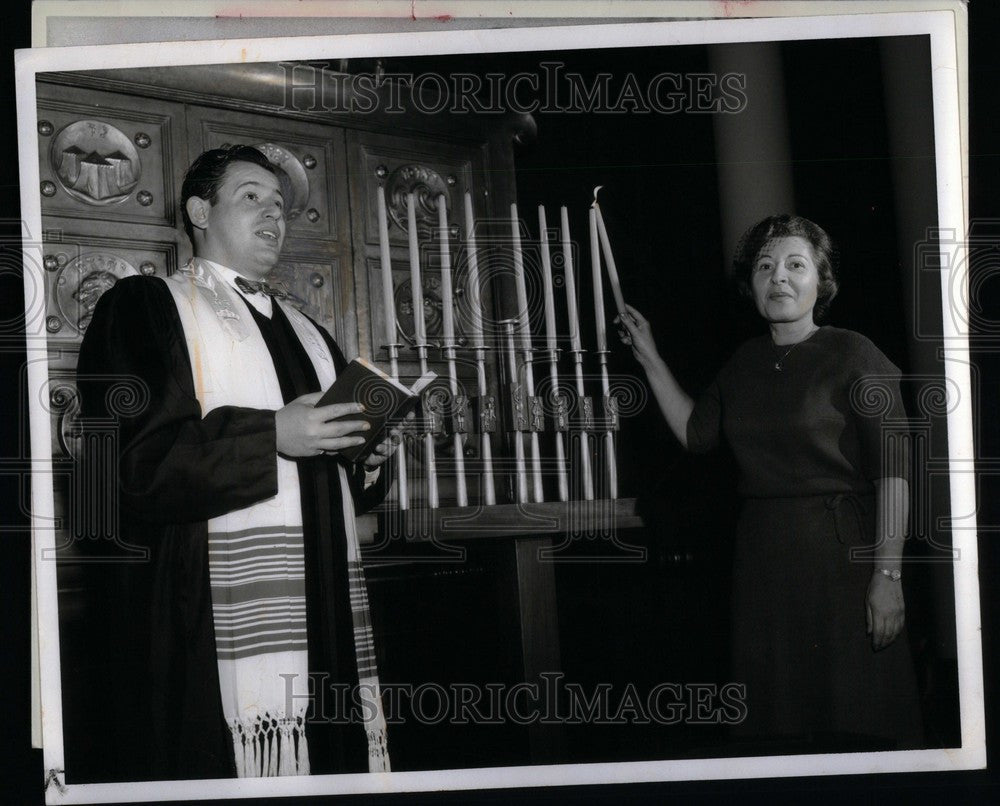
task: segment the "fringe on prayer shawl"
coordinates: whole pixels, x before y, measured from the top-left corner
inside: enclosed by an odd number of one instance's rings
[[[305,733],[305,725],[302,717],[294,718],[265,715],[251,720],[232,720],[229,726],[232,734],[237,776],[241,778],[272,776],[306,775],[310,774],[308,746]]]

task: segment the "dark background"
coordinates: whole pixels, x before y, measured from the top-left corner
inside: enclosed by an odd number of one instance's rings
[[[586,232],[584,213],[594,184],[607,185],[601,197],[613,244],[627,244],[628,263],[621,255],[625,296],[646,312],[653,312],[658,344],[686,386],[693,390],[704,384],[735,344],[752,332],[756,324],[719,279],[726,261],[720,247],[710,119],[681,115],[630,130],[618,120],[580,136],[570,115],[538,115],[539,139],[518,153],[518,190],[524,214],[545,202],[551,225],[560,204],[571,205],[578,239]],[[873,339],[905,371],[907,362],[901,327],[901,302],[892,289],[870,286],[896,257],[891,180],[885,162],[869,158],[886,148],[878,91],[855,96],[850,88],[878,79],[877,52],[870,43],[858,42],[848,49],[816,43],[789,45],[784,52],[786,71],[801,87],[789,89],[798,212],[820,222],[842,245],[843,293],[831,312],[830,323],[859,330]],[[976,802],[997,798],[996,773],[966,772],[729,782],[705,782],[487,793],[456,793],[406,796],[405,802],[502,803],[511,801],[599,803],[630,799],[655,803],[667,797],[727,801],[735,794],[835,802],[867,793],[883,798],[900,795],[911,802],[947,798]],[[2,777],[8,802],[41,803],[41,754],[29,750],[28,681],[29,554],[26,516],[20,516],[25,532],[0,535],[7,633],[4,656],[6,752],[1,755],[13,768]],[[623,462],[623,489],[651,502],[665,489],[691,511],[657,513],[678,523],[695,523],[694,514],[719,496],[707,486],[726,483],[727,460],[683,461],[654,411],[629,426],[647,439],[622,445],[635,462]],[[971,219],[999,218],[1000,158],[992,122],[998,112],[994,87],[1000,78],[993,34],[997,20],[993,5],[978,1],[970,7],[971,109]],[[717,570],[727,551],[724,525],[732,513],[720,506],[716,525],[702,521],[703,539],[663,537],[648,544],[653,561],[648,572],[598,570],[599,579],[576,578],[560,584],[628,586],[636,573],[651,573],[658,584],[634,603],[647,615],[702,594],[672,575],[671,556],[697,542],[707,571]],[[18,315],[24,298],[17,262],[6,245],[0,253],[0,328],[3,387],[0,462],[19,456],[27,424],[20,419],[27,406],[17,382],[25,356],[18,349]],[[995,528],[1000,521],[995,482],[984,474],[980,485],[981,587],[987,682],[996,679],[994,626],[997,616],[994,581],[997,558]],[[579,680],[635,646],[604,647],[602,658],[584,641],[588,632],[610,635],[631,614],[584,608],[559,615],[577,643],[571,659]],[[1000,377],[1000,347],[974,353],[982,377],[977,455],[984,463],[1000,455],[995,389]],[[1,125],[5,144],[0,193],[5,222],[19,220],[13,74],[9,58],[3,78],[12,109]],[[994,259],[984,249],[973,262],[974,276],[982,282],[978,299],[985,314],[1000,311]],[[634,71],[706,70],[704,48],[679,48],[676,68],[635,60]],[[14,473],[0,475],[5,525],[28,495]],[[28,8],[20,6],[5,21],[4,37],[10,48],[28,46]],[[695,614],[724,629],[724,603],[718,600],[716,612],[676,612],[681,637]],[[649,219],[625,218],[632,197],[649,199]],[[655,642],[640,650],[639,668],[677,660],[658,657]],[[612,370],[636,372],[627,351],[614,347]],[[710,653],[724,641],[706,634],[704,663],[725,663]],[[987,689],[988,738],[996,737],[995,701]],[[680,290],[669,264],[689,267]],[[4,224],[4,244],[16,236],[18,227]],[[370,796],[364,802],[380,803],[401,798]],[[827,105],[822,116],[812,107],[821,97]],[[595,165],[594,152],[607,155],[606,165]],[[723,591],[725,574],[709,574]],[[583,143],[587,151],[575,154],[572,143]],[[628,748],[622,758],[637,758]]]

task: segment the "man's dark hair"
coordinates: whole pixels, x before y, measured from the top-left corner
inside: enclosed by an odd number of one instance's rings
[[[225,173],[229,165],[236,162],[248,162],[259,166],[276,175],[274,167],[261,151],[251,146],[239,144],[223,148],[211,149],[201,154],[188,169],[183,180],[181,198],[181,210],[185,230],[190,240],[194,243],[193,232],[194,228],[185,205],[190,197],[202,198],[211,204],[215,203],[219,189],[224,180]]]
[[[760,221],[745,232],[738,245],[733,260],[734,277],[742,294],[752,299],[752,285],[751,280],[757,256],[762,248],[772,240],[787,237],[801,237],[809,243],[812,249],[818,276],[818,287],[817,300],[813,310],[814,319],[817,323],[823,319],[839,288],[837,273],[839,255],[831,238],[821,227],[806,218],[785,214],[771,216]]]

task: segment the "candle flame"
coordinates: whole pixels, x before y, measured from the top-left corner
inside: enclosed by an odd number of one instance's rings
[[[597,207],[597,195],[599,191],[603,188],[603,185],[599,185],[594,188],[593,193],[593,198],[592,207]]]

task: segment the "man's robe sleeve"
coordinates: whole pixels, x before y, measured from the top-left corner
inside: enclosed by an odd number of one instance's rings
[[[118,422],[119,490],[121,507],[137,519],[160,523],[197,522],[241,508],[277,494],[275,411],[227,406],[218,408],[203,417],[195,392],[189,356],[173,298],[161,279],[137,277],[122,279],[100,298],[82,345],[78,365],[82,418],[113,419]]]

